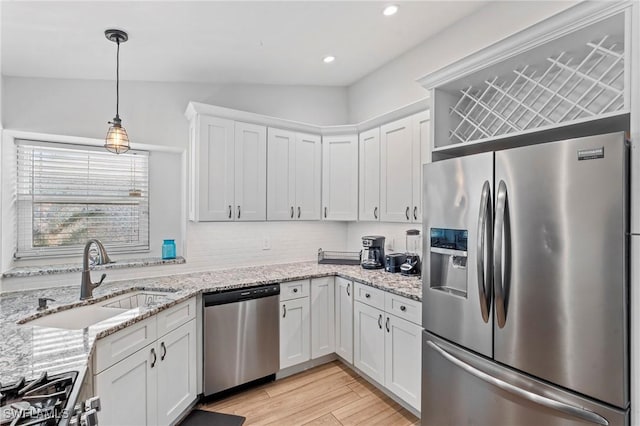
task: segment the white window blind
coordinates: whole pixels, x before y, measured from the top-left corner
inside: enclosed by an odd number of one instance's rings
[[[124,252],[149,250],[148,151],[131,151],[118,155],[108,152],[101,147],[94,147],[23,140],[17,140],[17,147],[17,258],[37,256],[79,254],[89,238],[99,238],[110,252]]]

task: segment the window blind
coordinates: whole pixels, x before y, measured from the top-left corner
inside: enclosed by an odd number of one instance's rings
[[[149,249],[149,212],[148,151],[131,151],[118,155],[108,152],[101,147],[92,147],[66,144],[17,140],[17,243],[16,258],[79,254],[89,238],[100,239],[110,252],[140,251]]]

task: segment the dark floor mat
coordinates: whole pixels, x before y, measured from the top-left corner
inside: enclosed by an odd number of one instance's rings
[[[245,417],[213,412],[197,409],[193,409],[180,425],[181,426],[241,426],[246,421]]]

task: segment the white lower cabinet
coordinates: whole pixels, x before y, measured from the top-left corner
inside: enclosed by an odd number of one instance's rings
[[[121,426],[128,425],[170,425],[197,399],[196,323],[194,310],[195,299],[188,301],[162,312],[163,317],[174,313],[178,313],[187,308],[192,313],[165,333],[146,346],[136,351],[111,365],[106,365],[104,359],[111,349],[118,347],[117,342],[131,341],[131,331],[127,328],[97,342],[95,365],[97,373],[94,377],[94,392],[101,400],[100,424]],[[156,317],[152,317],[140,323],[146,327],[130,326],[135,330],[156,330]]]
[[[311,280],[311,358],[315,359],[335,352],[335,314],[334,277],[324,277]]]
[[[380,310],[364,304],[360,302],[355,302],[354,311],[354,365],[361,370],[371,378],[384,385],[385,351],[385,334],[383,328],[384,316],[384,312]]]
[[[403,319],[387,314],[385,321],[385,348],[384,353],[385,361],[384,386],[415,408],[420,411],[421,401],[420,397],[421,385],[421,327]]]
[[[158,377],[157,407],[158,411],[157,424],[162,425],[169,425],[184,412],[196,398],[197,388],[196,341],[196,328],[195,319],[162,337],[158,341],[158,353],[159,361],[157,373]]]
[[[335,353],[349,363],[353,363],[353,282],[341,277],[335,277]]]
[[[310,360],[310,313],[309,296],[280,302],[280,368],[282,369]]]
[[[421,336],[422,328],[418,325],[388,313],[381,309],[356,301],[354,305],[354,365],[372,379],[379,383],[419,411],[421,402]],[[417,302],[405,299],[406,304],[401,312],[407,312],[407,305],[412,309]],[[394,296],[389,297],[387,292],[387,299],[401,300],[405,298]],[[359,287],[370,288],[370,287],[358,285]]]
[[[100,396],[102,410],[99,414],[100,425],[157,425],[157,352],[153,343],[98,374],[95,378],[95,395]]]

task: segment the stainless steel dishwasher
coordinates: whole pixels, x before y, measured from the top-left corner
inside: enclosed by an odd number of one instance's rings
[[[208,396],[276,373],[279,368],[279,304],[280,284],[246,289],[204,294],[204,323],[203,327],[204,337],[204,395]]]

